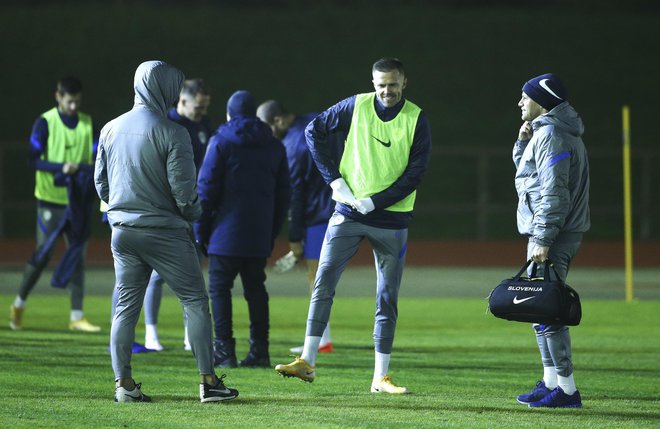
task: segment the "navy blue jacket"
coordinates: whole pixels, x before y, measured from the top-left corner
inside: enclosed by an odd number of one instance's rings
[[[201,167],[206,151],[209,139],[212,133],[212,129],[208,118],[205,115],[200,122],[195,122],[183,116],[179,115],[175,108],[171,108],[167,115],[169,119],[185,127],[190,135],[193,149],[194,162],[198,172]]]
[[[195,227],[196,239],[207,248],[209,254],[224,256],[267,258],[271,254],[274,240],[279,232],[286,217],[290,195],[289,175],[285,149],[281,142],[272,136],[270,127],[255,117],[237,117],[220,126],[211,139],[198,177],[198,192],[202,208],[202,215]]]
[[[96,191],[94,186],[93,175],[91,171],[82,169],[72,175],[66,175],[60,172],[55,177],[56,186],[67,186],[69,202],[61,222],[48,236],[44,242],[31,257],[30,261],[31,265],[39,265],[55,245],[59,236],[66,232],[69,244],[52,277],[51,282],[52,287],[65,288],[78,267],[84,262],[85,245],[91,234],[91,222],[93,209],[97,206]]]
[[[406,197],[417,188],[426,170],[431,153],[431,132],[427,117],[422,110],[419,115],[415,130],[407,167],[403,174],[389,187],[371,197],[376,209],[364,216],[347,205],[337,203],[335,209],[340,213],[359,222],[375,227],[391,229],[402,229],[407,227],[412,217],[412,212],[396,212],[383,210]],[[341,160],[334,147],[338,142],[331,137],[337,134],[348,135],[354,110],[356,97],[352,96],[336,104],[315,118],[307,127],[305,131],[306,138],[311,154],[325,181],[329,183],[340,177],[339,166]],[[385,108],[375,96],[374,106],[378,117],[385,122],[394,119],[402,109],[405,100],[403,98],[396,106]]]
[[[334,202],[331,197],[332,190],[322,177],[311,156],[305,140],[304,130],[311,120],[316,117],[317,113],[312,113],[302,116],[296,116],[282,141],[286,149],[291,182],[291,198],[289,212],[289,242],[298,242],[303,240],[306,227],[320,224],[327,223],[334,210]]]

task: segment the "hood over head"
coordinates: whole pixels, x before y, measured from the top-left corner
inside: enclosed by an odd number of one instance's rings
[[[239,116],[250,117],[255,117],[257,108],[254,96],[249,92],[245,90],[240,90],[235,92],[234,92],[227,102],[227,113],[230,118],[234,118]]]
[[[147,61],[140,64],[136,70],[134,78],[134,87],[135,95],[134,104],[144,106],[150,110],[166,115],[168,110],[178,99],[185,76],[180,70],[165,62],[164,61]]]

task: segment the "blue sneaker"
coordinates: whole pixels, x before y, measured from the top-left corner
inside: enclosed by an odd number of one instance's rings
[[[548,395],[542,399],[536,402],[529,403],[528,406],[531,407],[563,408],[581,408],[582,406],[581,397],[579,391],[576,390],[572,395],[567,395],[559,386]]]
[[[543,379],[537,383],[535,388],[529,393],[523,394],[517,396],[517,402],[521,404],[527,405],[531,403],[539,401],[549,395],[552,391],[545,386]]]
[[[135,342],[134,341],[132,348],[132,354],[136,354],[154,351],[147,348],[143,345],[139,343]],[[112,352],[111,351],[110,348],[110,344],[108,347],[108,353]]]

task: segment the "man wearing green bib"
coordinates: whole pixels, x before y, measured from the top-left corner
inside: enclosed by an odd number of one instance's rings
[[[335,211],[329,222],[321,253],[308,315],[306,335],[302,355],[289,364],[276,366],[276,371],[286,377],[296,377],[311,383],[315,377],[315,362],[321,337],[329,318],[336,287],[342,273],[364,239],[368,239],[373,249],[377,276],[376,315],[374,328],[375,364],[371,393],[409,394],[407,387],[396,386],[388,374],[390,358],[398,313],[397,304],[407,245],[408,225],[411,219],[417,188],[427,167],[431,150],[431,134],[427,117],[418,106],[403,98],[402,94],[407,84],[403,64],[396,58],[384,58],[373,63],[372,74],[375,92],[357,95],[341,101],[312,120],[305,130],[308,147],[320,172],[333,191],[332,199],[336,201]],[[346,136],[344,146],[339,148],[331,143],[344,140],[329,137]]]
[[[45,249],[47,239],[65,221],[67,207],[69,203],[66,186],[59,186],[58,179],[70,178],[81,172],[92,175],[97,141],[90,116],[80,111],[82,96],[82,83],[77,77],[65,77],[58,81],[55,96],[57,106],[45,112],[35,121],[30,138],[29,165],[35,172],[35,188],[34,195],[37,201],[37,253],[44,253],[44,257],[37,259],[33,257],[27,262],[19,290],[14,302],[10,308],[9,324],[12,330],[22,330],[22,321],[27,299],[51,258],[53,250]],[[88,322],[83,315],[84,279],[84,247],[81,261],[72,269],[73,273],[69,285],[71,292],[71,308],[69,329],[73,331],[98,332],[101,328]],[[65,237],[68,248],[73,240],[71,230],[66,230]]]

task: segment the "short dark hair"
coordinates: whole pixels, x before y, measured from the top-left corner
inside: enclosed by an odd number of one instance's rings
[[[283,116],[289,113],[283,105],[283,104],[278,101],[274,100],[269,100],[262,103],[259,107],[260,119],[269,124],[273,124],[275,116]]]
[[[387,58],[382,58],[378,60],[373,64],[372,69],[372,73],[376,71],[383,72],[388,72],[396,70],[403,75],[405,75],[404,67],[402,62],[398,58],[386,57]]]
[[[57,92],[62,95],[67,94],[78,94],[82,92],[82,85],[81,80],[77,78],[72,76],[68,76],[61,79],[57,82]]]
[[[189,79],[185,80],[182,86],[181,93],[195,97],[199,94],[204,95],[210,95],[210,91],[206,86],[204,80],[200,78],[196,78],[194,79]]]

